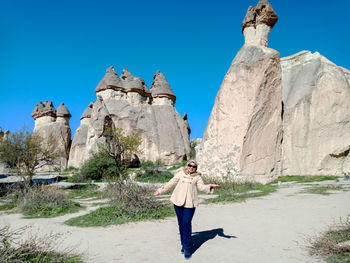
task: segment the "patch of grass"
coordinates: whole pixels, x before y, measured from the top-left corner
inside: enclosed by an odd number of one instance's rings
[[[13,202],[8,202],[8,203],[1,205],[0,206],[0,211],[10,210],[16,207],[16,204]]]
[[[180,168],[185,166],[187,163],[186,159],[185,161],[184,161],[181,163],[173,166],[168,169],[169,170],[176,170]]]
[[[173,209],[170,205],[166,205],[156,200],[149,188],[142,187],[129,181],[118,181],[109,184],[105,190],[105,195],[109,200],[109,206],[100,208],[86,215],[71,219],[65,222],[67,225],[82,226],[104,226],[112,224],[122,224],[128,222],[150,219],[159,219],[174,215]]]
[[[149,161],[141,164],[141,168],[136,173],[134,180],[141,182],[159,183],[163,183],[167,182],[174,176],[172,173],[165,169],[163,164],[159,161],[155,163]]]
[[[283,182],[297,182],[301,183],[316,182],[330,180],[337,180],[340,178],[336,176],[325,176],[321,175],[317,176],[305,176],[299,175],[301,176],[281,176],[279,177],[271,183],[278,183],[278,181]]]
[[[228,178],[222,178],[218,181],[217,179],[207,178],[203,177],[204,181],[207,184],[213,183],[220,184],[221,188],[214,190],[214,194],[218,195],[218,197],[210,199],[206,199],[205,203],[230,202],[240,202],[244,201],[249,198],[259,197],[264,196],[276,191],[278,188],[278,186],[269,184],[264,185],[259,183],[250,183],[252,182],[238,183],[233,181]]]
[[[62,190],[56,187],[50,186],[38,186],[27,189],[18,196],[17,202],[18,208],[27,218],[48,217],[53,217],[75,212],[83,208],[79,203],[74,202],[68,198]]]
[[[92,184],[80,184],[72,186],[64,191],[68,192],[68,197],[71,198],[90,198],[94,197],[97,198],[101,197],[101,192],[98,191],[99,187],[98,185]]]
[[[172,205],[165,205],[158,209],[151,209],[135,215],[132,215],[122,210],[115,206],[102,207],[86,215],[81,216],[67,220],[65,224],[72,226],[88,227],[93,226],[105,226],[113,224],[123,224],[129,222],[144,220],[157,219],[162,219],[167,217],[176,216]]]
[[[4,227],[0,229],[0,262],[9,263],[31,262],[36,263],[81,263],[83,262],[78,255],[74,255],[71,250],[66,249],[62,252],[58,252],[54,251],[55,243],[53,243],[57,241],[57,235],[47,235],[40,238],[35,236],[31,236],[24,241],[21,238],[23,233],[25,229],[23,228],[16,231],[9,231],[9,227]]]
[[[303,193],[307,193],[316,194],[327,195],[332,194],[328,191],[340,191],[344,190],[344,188],[340,186],[316,186],[314,187],[310,187],[301,192]]]
[[[323,257],[327,262],[332,263],[336,263],[334,262],[341,263],[350,262],[350,245],[340,244],[350,240],[350,223],[349,218],[344,222],[342,222],[337,225],[331,227],[320,235],[310,239],[310,253],[313,255],[318,255]]]

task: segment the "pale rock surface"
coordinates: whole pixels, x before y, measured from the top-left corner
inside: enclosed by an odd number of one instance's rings
[[[32,113],[35,123],[34,131],[43,137],[45,143],[50,136],[57,138],[58,142],[58,147],[63,155],[59,160],[59,166],[62,170],[67,167],[67,163],[69,152],[71,140],[71,130],[69,124],[69,120],[71,116],[67,108],[63,103],[58,107],[57,112],[53,105],[52,101],[46,101],[43,103],[40,101],[34,109]],[[54,167],[44,167],[42,170],[52,169]]]
[[[284,113],[283,125],[284,129],[283,148],[283,175],[341,175],[345,172],[350,172],[350,94],[349,71],[334,64],[317,52],[303,51],[291,56],[281,59],[282,70]]]
[[[10,171],[6,164],[1,162],[0,160],[0,175],[2,174],[6,174],[10,172]],[[0,127],[0,142],[2,141],[6,141],[8,138],[8,136],[10,132],[7,129],[4,133]]]
[[[98,143],[104,140],[103,136],[104,126],[123,128],[124,134],[139,133],[142,140],[141,148],[142,152],[138,157],[142,160],[148,160],[153,161],[160,160],[166,164],[172,164],[180,162],[189,157],[190,149],[189,135],[190,131],[187,119],[180,116],[174,107],[176,98],[165,77],[162,73],[156,72],[155,77],[150,91],[142,79],[135,77],[127,70],[123,70],[123,74],[119,77],[113,67],[108,68],[105,76],[100,82],[95,90],[98,99],[90,105],[81,118],[81,124],[75,134],[73,139],[69,163],[70,166],[80,167],[84,161],[88,159],[92,152],[96,152]]]
[[[249,7],[247,14],[242,24],[242,28],[245,39],[245,44],[240,50],[231,65],[224,79],[216,98],[203,138],[201,145],[197,146],[197,158],[200,164],[200,170],[210,177],[215,176],[221,177],[226,176],[232,176],[237,180],[247,180],[265,183],[272,180],[280,174],[281,143],[282,137],[282,107],[281,102],[282,98],[281,75],[280,57],[277,51],[266,47],[270,30],[277,21],[277,16],[267,1],[260,1],[256,7]],[[260,30],[269,30],[262,34]],[[255,34],[250,35],[249,30]]]
[[[279,175],[279,168],[282,132],[281,105],[281,70],[279,60],[279,53],[275,50],[260,46],[244,46],[238,53],[224,79],[216,98],[215,103],[204,134],[202,144],[198,148],[197,158],[200,164],[200,170],[209,176],[225,176],[229,174],[243,179],[266,182]]]
[[[93,103],[90,103],[83,113],[80,119],[80,125],[77,129],[74,134],[74,136],[70,150],[70,155],[68,163],[68,166],[75,167],[80,167],[84,161],[88,158],[88,153],[86,150],[86,144],[88,136],[88,132],[90,123],[91,115],[92,111]]]

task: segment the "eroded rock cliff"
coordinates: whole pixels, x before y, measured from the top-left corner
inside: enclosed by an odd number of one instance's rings
[[[96,87],[95,91],[97,96],[97,100],[90,104],[81,117],[81,124],[74,136],[72,144],[69,162],[70,166],[80,167],[85,160],[91,155],[91,152],[97,151],[97,143],[104,140],[103,135],[104,127],[112,125],[116,127],[122,128],[125,134],[130,134],[134,132],[140,133],[142,140],[141,148],[142,152],[138,157],[142,160],[149,160],[153,161],[160,160],[167,164],[172,164],[180,162],[188,158],[190,153],[189,128],[187,118],[183,118],[179,115],[174,106],[176,98],[171,88],[164,75],[158,71],[155,75],[150,91],[142,79],[134,76],[125,68],[120,78],[112,66],[106,70],[106,74]]]
[[[71,131],[70,127],[69,122],[71,115],[68,110],[66,106],[62,103],[56,110],[51,101],[46,101],[43,103],[40,101],[34,109],[32,113],[32,116],[35,122],[34,132],[38,133],[43,137],[44,141],[43,143],[47,143],[49,141],[49,137],[51,136],[57,139],[58,147],[60,151],[62,156],[59,160],[59,166],[63,169],[67,167],[71,140]],[[46,167],[44,169],[51,169],[54,167]]]
[[[302,51],[294,55],[281,59],[282,70],[284,113],[283,126],[284,130],[282,171],[283,175],[340,175],[344,172],[350,172],[350,96],[349,71],[336,65],[317,52]]]
[[[243,32],[246,39],[245,45],[241,48],[232,63],[224,79],[216,98],[201,145],[199,146],[198,159],[200,163],[200,169],[209,176],[222,176],[231,175],[246,180],[252,180],[262,182],[266,182],[279,175],[282,132],[281,103],[282,97],[280,55],[277,51],[266,47],[268,34],[271,28],[278,19],[268,1],[260,1],[257,7],[250,7],[242,26]],[[259,32],[261,26],[267,30],[264,38]],[[246,31],[251,30],[248,37]]]

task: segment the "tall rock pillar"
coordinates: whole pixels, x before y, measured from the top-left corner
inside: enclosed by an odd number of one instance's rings
[[[225,77],[217,95],[215,101],[197,156],[201,171],[210,177],[217,176],[233,176],[237,179],[255,181],[265,183],[278,176],[280,172],[280,161],[282,133],[282,99],[281,76],[280,55],[276,50],[267,48],[267,38],[271,29],[277,20],[277,16],[268,1],[260,1],[256,7],[249,7],[247,14],[242,24],[242,30],[245,37],[245,44],[240,50],[233,61]]]

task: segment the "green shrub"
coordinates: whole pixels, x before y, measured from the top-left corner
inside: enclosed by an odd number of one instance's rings
[[[84,163],[80,170],[79,175],[76,176],[76,181],[80,181],[81,182],[91,180],[99,180],[103,178],[112,178],[120,174],[113,160],[105,154],[103,153],[98,153],[93,155],[86,161]]]
[[[52,217],[62,215],[67,213],[74,212],[82,208],[79,204],[70,200],[61,189],[53,186],[48,186],[42,185],[40,186],[36,186],[31,188],[25,189],[17,193],[17,205],[20,211],[25,215],[31,217]]]

